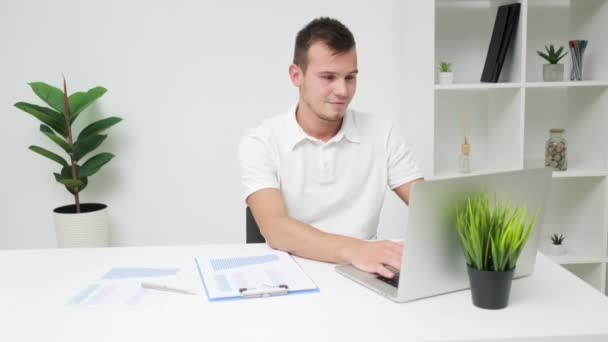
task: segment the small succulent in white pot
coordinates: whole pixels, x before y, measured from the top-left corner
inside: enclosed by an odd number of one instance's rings
[[[540,52],[542,51],[537,51],[538,55],[547,61],[548,63],[543,65],[543,81],[562,81],[564,72],[564,65],[559,63],[560,60],[567,55],[567,51],[562,54],[564,47],[562,46],[557,50],[555,50],[554,45],[549,45],[549,47],[545,46],[546,53]]]
[[[552,234],[551,236],[551,240],[552,242],[549,248],[550,248],[549,252],[553,255],[563,255],[567,253],[567,250],[563,242],[565,238],[566,237],[562,234],[558,235],[559,234]]]
[[[453,83],[453,79],[454,75],[452,69],[452,64],[447,62],[440,62],[439,67],[439,83],[442,84],[449,84]]]

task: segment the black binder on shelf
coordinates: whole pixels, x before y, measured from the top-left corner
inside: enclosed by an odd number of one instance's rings
[[[481,78],[481,82],[487,82],[494,83],[498,82],[504,61],[511,43],[514,38],[517,31],[520,9],[521,5],[518,3],[513,4],[500,6],[499,5],[493,31],[489,45],[485,63]]]

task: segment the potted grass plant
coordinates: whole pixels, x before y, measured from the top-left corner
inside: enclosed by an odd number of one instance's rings
[[[33,145],[28,148],[32,151],[49,159],[60,165],[59,172],[54,173],[54,180],[65,187],[74,199],[74,203],[53,209],[58,247],[103,247],[109,245],[109,228],[106,204],[97,203],[80,203],[80,193],[87,187],[89,178],[95,174],[115,156],[110,153],[104,152],[90,156],[93,151],[101,145],[107,136],[101,133],[122,120],[117,117],[110,117],[93,122],[85,127],[76,135],[73,128],[73,124],[83,111],[106,92],[105,88],[98,86],[83,92],[75,92],[68,96],[67,84],[64,78],[62,90],[42,82],[28,83],[34,93],[50,107],[23,102],[17,102],[14,106],[33,116],[41,122],[40,132],[51,140],[67,157],[67,159],[45,148]]]
[[[439,67],[439,83],[442,84],[452,84],[454,76],[452,68],[452,64],[447,62],[440,62]]]
[[[567,51],[562,54],[564,47],[562,46],[557,50],[555,50],[554,45],[549,45],[549,47],[545,46],[546,53],[540,52],[542,51],[537,51],[538,55],[547,61],[548,63],[543,65],[543,81],[562,81],[564,73],[564,65],[558,62],[567,55]]]
[[[456,224],[459,238],[466,262],[471,288],[473,305],[486,309],[502,309],[508,305],[512,279],[519,256],[535,224],[537,215],[527,217],[526,206],[524,205],[512,209],[509,202],[499,202],[496,197],[492,206],[488,194],[483,192],[467,199],[465,205],[456,212]]]

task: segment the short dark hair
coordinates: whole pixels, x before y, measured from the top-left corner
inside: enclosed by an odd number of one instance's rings
[[[355,47],[355,40],[353,35],[347,27],[339,21],[335,19],[327,17],[320,17],[313,20],[298,32],[296,37],[293,62],[305,71],[308,64],[308,49],[315,43],[322,42],[337,53],[345,53]]]

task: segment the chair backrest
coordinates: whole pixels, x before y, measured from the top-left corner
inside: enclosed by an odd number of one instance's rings
[[[251,209],[248,206],[246,209],[246,243],[265,243],[266,241],[261,233],[252,213]]]

